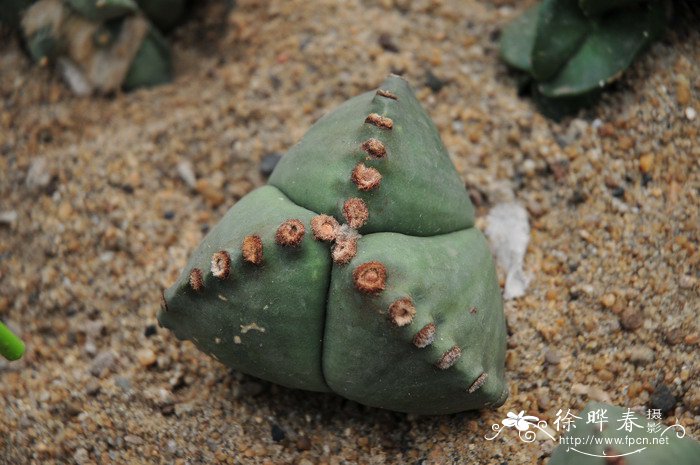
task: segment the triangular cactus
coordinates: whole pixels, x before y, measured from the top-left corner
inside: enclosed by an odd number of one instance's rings
[[[378,90],[355,97],[317,122],[277,166],[268,185],[253,191],[238,202],[202,241],[175,285],[165,291],[160,323],[226,364],[246,373],[291,387],[334,392],[364,404],[406,412],[438,414],[502,404],[508,395],[504,380],[505,326],[500,291],[486,240],[474,226],[473,207],[434,126],[403,79],[391,75]]]

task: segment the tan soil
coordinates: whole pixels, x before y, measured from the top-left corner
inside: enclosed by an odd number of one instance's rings
[[[550,421],[559,408],[580,409],[591,398],[631,407],[648,405],[656,383],[666,384],[679,401],[666,422],[678,418],[695,438],[700,434],[699,280],[700,120],[689,108],[700,111],[700,34],[692,24],[680,24],[634,66],[596,108],[559,124],[546,120],[516,94],[515,83],[497,56],[497,31],[523,7],[508,1],[288,1],[262,2],[244,0],[226,16],[219,2],[200,8],[197,19],[179,29],[173,38],[177,75],[173,84],[109,98],[75,98],[52,72],[31,65],[12,35],[0,32],[0,211],[16,211],[17,222],[0,227],[0,317],[22,335],[29,350],[21,362],[0,363],[0,463],[336,464],[429,463],[544,463],[552,448],[551,440],[524,445],[512,434],[490,443],[482,438],[509,411],[524,411]],[[525,268],[534,277],[526,296],[505,306],[511,332],[507,365],[511,396],[501,409],[437,417],[419,417],[370,409],[334,396],[290,390],[233,372],[162,329],[147,338],[144,330],[154,323],[162,288],[172,283],[203,235],[236,200],[263,183],[258,162],[266,153],[286,151],[320,116],[350,97],[374,88],[391,72],[403,72],[435,121],[457,167],[475,197],[480,228],[502,182],[507,183],[531,214],[532,236]],[[177,166],[189,160],[198,179],[193,189],[181,180]],[[428,69],[447,84],[436,94],[424,84]],[[283,441],[273,442],[272,424],[286,433]]]

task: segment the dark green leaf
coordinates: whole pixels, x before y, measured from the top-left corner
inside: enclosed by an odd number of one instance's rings
[[[538,87],[539,92],[548,97],[559,97],[580,95],[603,87],[620,76],[638,54],[662,34],[665,26],[665,11],[662,3],[658,2],[633,8],[616,11],[594,21],[592,30],[576,53],[551,81],[540,83]]]
[[[531,7],[505,27],[502,32],[500,43],[501,56],[509,65],[520,70],[530,72],[531,66],[531,54],[534,41],[537,20],[540,4]]]
[[[152,86],[168,82],[172,79],[172,71],[170,50],[166,41],[155,28],[151,27],[136,55],[126,76],[123,86],[125,90],[131,90],[138,87],[143,87]]]
[[[571,58],[584,40],[591,28],[591,21],[584,16],[578,5],[578,0],[544,0],[540,9],[531,59],[531,67],[533,76],[540,81],[552,78]]]

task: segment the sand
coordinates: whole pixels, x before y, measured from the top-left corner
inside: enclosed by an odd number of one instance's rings
[[[540,116],[528,100],[517,96],[514,78],[498,59],[498,30],[525,6],[517,2],[435,1],[259,2],[245,0],[226,15],[222,2],[208,2],[172,37],[177,77],[171,85],[103,98],[75,98],[52,71],[31,65],[10,33],[0,32],[0,212],[10,213],[0,226],[0,317],[23,337],[29,350],[20,362],[0,362],[0,464],[103,463],[234,464],[545,463],[554,444],[547,439],[524,445],[511,432],[490,443],[483,438],[510,411],[524,411],[551,422],[559,408],[579,410],[592,398],[630,407],[665,405],[667,424],[678,420],[694,438],[700,436],[699,280],[700,206],[700,36],[693,20],[674,22],[669,33],[632,67],[596,107],[556,124]],[[284,153],[322,115],[350,97],[376,87],[390,71],[404,74],[433,119],[478,208],[479,228],[506,186],[528,210],[532,232],[524,269],[533,278],[525,296],[505,304],[509,330],[507,368],[511,397],[500,409],[430,418],[370,409],[336,396],[291,390],[231,371],[155,325],[161,289],[171,284],[206,231],[243,195],[264,183],[259,160],[272,153]],[[196,179],[191,187],[182,178],[189,168]]]

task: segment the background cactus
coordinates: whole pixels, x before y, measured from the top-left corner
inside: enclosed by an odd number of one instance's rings
[[[318,121],[277,166],[267,186],[257,189],[239,201],[209,233],[191,257],[177,282],[165,292],[158,322],[226,364],[247,373],[291,387],[334,392],[367,405],[407,412],[435,414],[502,404],[508,395],[504,379],[505,327],[500,291],[486,241],[474,226],[473,207],[434,126],[404,80],[392,75],[375,91],[355,97]]]
[[[678,438],[675,430],[669,430],[662,436],[668,439],[668,444],[652,444],[652,438],[660,438],[660,432],[652,433],[646,429],[647,420],[638,418],[635,423],[640,424],[641,428],[634,428],[633,432],[628,432],[623,429],[618,429],[620,425],[617,421],[623,418],[623,414],[627,409],[600,403],[592,402],[578,415],[582,418],[575,422],[567,436],[571,438],[580,438],[582,443],[575,448],[582,453],[569,450],[567,444],[562,444],[554,451],[548,465],[608,465],[613,464],[636,465],[696,465],[700,460],[700,443],[688,437]],[[588,436],[609,440],[614,443],[616,439],[635,438],[647,438],[650,444],[644,445],[635,444],[629,445],[624,443],[611,445],[583,443]],[[605,409],[610,423],[604,425],[601,432],[599,424],[587,423],[588,413],[599,409]],[[609,456],[626,454],[638,450],[643,447],[643,451],[620,457],[610,457],[606,458],[591,456],[585,454],[601,455],[605,454]]]
[[[21,25],[28,51],[34,61],[41,64],[56,61],[62,66],[63,73],[76,93],[85,94],[93,92],[108,93],[121,88],[129,90],[139,87],[156,85],[170,81],[172,76],[170,51],[168,45],[158,30],[141,11],[142,6],[162,28],[171,28],[180,18],[184,9],[184,0],[165,3],[154,0],[144,0],[138,3],[132,0],[59,0],[13,1],[0,5],[0,20],[12,26]]]
[[[540,4],[534,5],[504,29],[501,40],[501,55],[508,64],[526,73],[531,78],[526,81],[542,111],[552,117],[557,117],[575,110],[594,101],[605,86],[616,80],[638,55],[663,33],[666,21],[665,2],[660,0],[643,1],[639,0],[621,0],[606,2],[595,0],[544,0]]]

